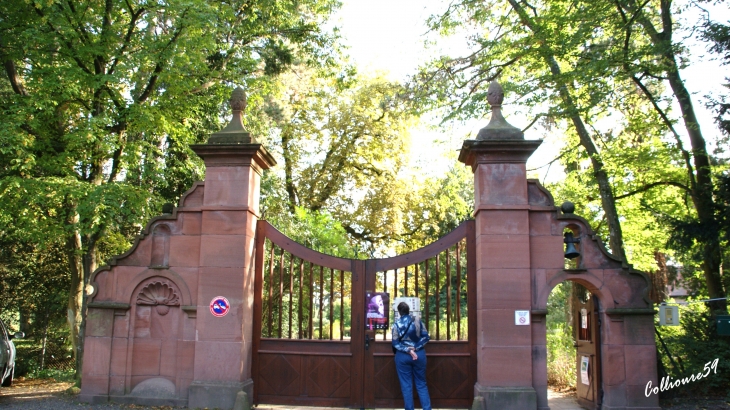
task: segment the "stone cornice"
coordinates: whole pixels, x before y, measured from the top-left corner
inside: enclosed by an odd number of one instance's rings
[[[90,302],[88,305],[89,308],[104,309],[113,309],[126,310],[130,309],[130,304],[126,303],[112,302]]]
[[[651,308],[610,308],[605,310],[605,313],[609,315],[654,315],[659,312]]]
[[[463,163],[470,166],[475,170],[478,164],[492,163],[525,163],[529,157],[539,146],[543,140],[494,139],[489,140],[465,140],[460,151],[458,160]]]
[[[255,144],[201,144],[191,145],[191,149],[204,160],[206,167],[250,166],[260,174],[262,170],[269,169],[278,163],[274,158],[262,144]]]

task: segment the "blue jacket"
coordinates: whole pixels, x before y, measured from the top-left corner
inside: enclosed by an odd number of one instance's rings
[[[407,316],[403,316],[394,322],[392,329],[392,345],[396,350],[407,353],[410,347],[414,347],[416,351],[423,349],[430,339],[427,329],[425,328],[419,318],[415,318],[409,315]],[[399,341],[400,336],[403,335],[402,339]]]

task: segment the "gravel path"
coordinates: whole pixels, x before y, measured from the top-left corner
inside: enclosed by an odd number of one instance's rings
[[[145,406],[114,404],[100,404],[92,405],[79,402],[77,396],[64,393],[73,383],[57,382],[53,380],[21,380],[15,381],[13,386],[8,388],[0,388],[0,409],[17,410],[130,410],[171,410],[177,408],[166,406]],[[730,402],[719,399],[714,400],[704,399],[675,399],[662,402],[662,409],[667,410],[730,410]],[[286,406],[268,406],[262,405],[256,410],[285,410]]]

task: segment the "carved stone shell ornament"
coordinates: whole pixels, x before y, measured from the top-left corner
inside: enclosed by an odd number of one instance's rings
[[[169,312],[169,306],[180,306],[180,298],[173,286],[168,283],[160,281],[148,283],[137,296],[137,305],[150,305],[155,306],[158,314],[165,315]]]

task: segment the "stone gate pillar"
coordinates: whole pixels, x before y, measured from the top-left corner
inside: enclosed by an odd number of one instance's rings
[[[476,140],[465,140],[458,160],[472,167],[474,173],[477,264],[477,344],[478,372],[474,398],[485,403],[487,409],[536,409],[536,392],[533,386],[533,366],[531,326],[515,326],[515,310],[531,311],[531,286],[528,189],[525,164],[528,158],[540,144],[541,140],[525,140],[522,132],[506,122],[501,113],[503,94],[501,86],[493,81],[488,90],[488,100],[492,107],[492,116],[489,124],[478,133]]]
[[[192,408],[231,408],[238,391],[246,391],[249,398],[253,397],[253,383],[251,374],[254,285],[254,239],[259,212],[260,180],[262,172],[277,163],[262,145],[257,143],[243,127],[242,115],[246,102],[244,91],[237,87],[231,98],[233,118],[226,128],[212,135],[206,144],[190,147],[204,160],[206,167],[205,188],[201,206],[200,255],[194,373],[194,379],[189,389],[188,406]],[[210,303],[217,296],[226,297],[231,304],[227,317],[215,317],[210,310]]]
[[[273,157],[244,130],[241,114],[246,102],[243,89],[237,88],[232,96],[233,119],[223,130],[212,135],[207,143],[190,147],[206,162],[205,182],[198,182],[181,197],[178,207],[163,207],[163,215],[151,219],[129,251],[110,260],[107,265],[94,272],[90,280],[93,290],[89,296],[81,395],[81,401],[96,402],[110,401],[150,405],[171,405],[195,408],[232,408],[239,392],[244,391],[251,395],[253,387],[251,373],[254,284],[254,235],[259,212],[259,190],[262,171],[276,164]],[[229,302],[219,313],[211,310],[211,302],[218,297],[224,298]]]

